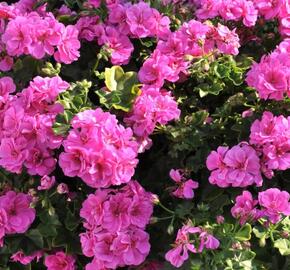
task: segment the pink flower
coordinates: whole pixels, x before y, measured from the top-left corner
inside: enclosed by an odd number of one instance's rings
[[[87,199],[83,202],[82,207],[80,212],[80,216],[86,220],[89,225],[94,226],[101,225],[102,223],[103,218],[104,214],[104,206],[103,204],[106,199],[107,201],[108,192],[105,190],[97,190],[94,194],[90,194]]]
[[[25,162],[24,164],[27,169],[28,169],[28,173],[31,175],[41,175],[41,176],[49,174],[55,169],[56,161],[56,159],[52,157],[52,153],[44,148],[45,149],[37,148],[33,148],[28,151],[28,154]]]
[[[115,269],[119,266],[122,267],[126,265],[139,265],[144,261],[150,250],[149,236],[144,230],[145,226],[149,223],[150,218],[153,211],[153,195],[145,191],[137,182],[133,180],[120,189],[108,190],[97,190],[94,195],[92,193],[84,202],[79,215],[84,218],[84,227],[88,230],[80,235],[83,254],[88,257],[93,257],[92,262],[86,266],[86,269]]]
[[[78,31],[75,26],[70,25],[62,29],[62,35],[60,44],[57,47],[58,51],[54,54],[55,60],[61,63],[70,64],[78,59],[80,55],[79,51],[80,47],[80,42],[78,39]]]
[[[214,237],[210,234],[198,227],[193,227],[185,225],[178,231],[174,246],[173,244],[174,248],[167,252],[164,258],[171,263],[174,267],[179,267],[189,258],[188,251],[195,253],[201,253],[204,248],[211,249],[217,249],[219,246],[219,240]],[[190,235],[193,234],[197,234],[199,239],[199,244],[198,244],[191,240]],[[197,246],[193,245],[197,244]]]
[[[218,215],[216,218],[217,225],[218,224],[223,224],[225,219],[224,218],[222,215]]]
[[[56,181],[55,182],[55,177],[53,176],[44,175],[41,179],[40,182],[40,186],[37,187],[38,190],[47,190],[51,188],[55,183]]]
[[[169,58],[161,53],[159,50],[155,50],[151,57],[144,62],[143,65],[139,71],[138,75],[140,82],[144,83],[145,84],[154,86],[159,88],[163,86],[164,82],[164,80],[170,76],[173,72],[171,68],[169,66]]]
[[[219,12],[220,5],[222,1],[223,0],[201,0],[197,2],[199,3],[198,8],[196,12],[197,17],[200,19],[208,19],[213,18],[217,16]]]
[[[259,203],[263,210],[265,215],[268,216],[269,220],[273,223],[277,223],[281,218],[281,214],[288,216],[290,215],[290,204],[289,200],[290,196],[288,192],[286,191],[280,191],[279,189],[275,188],[271,188],[259,193],[258,196]]]
[[[125,129],[122,125],[119,124],[115,116],[98,108],[95,110],[88,110],[80,113],[75,116],[72,121],[73,128],[66,139],[63,143],[65,150],[60,156],[59,163],[65,174],[72,177],[77,176],[81,177],[88,185],[95,188],[102,187],[107,187],[111,185],[118,185],[129,182],[134,173],[134,169],[137,163],[137,144],[132,137],[132,132],[130,128]]]
[[[9,22],[3,35],[2,36],[2,41],[6,46],[6,48],[8,55],[13,56],[19,56],[23,54],[28,52],[27,49],[29,45],[30,45],[32,41],[30,31],[30,25],[28,21],[28,18],[23,16],[17,16],[16,18],[10,21]]]
[[[245,145],[235,146],[230,149],[226,154],[224,160],[225,164],[230,168],[227,176],[230,183],[234,186],[239,186],[244,187],[255,183],[258,187],[262,185],[262,178],[260,172],[260,161],[256,152],[251,146]]]
[[[177,189],[173,192],[171,193],[175,196],[179,198],[191,199],[194,197],[194,193],[193,189],[197,189],[199,185],[198,182],[194,181],[191,179],[188,180],[184,178],[185,177],[181,174],[181,170],[176,170],[172,169],[169,174],[170,174],[171,179],[175,181],[177,185]]]
[[[7,77],[4,77],[0,78],[0,110],[4,104],[9,100],[9,95],[14,92],[15,92],[16,88],[16,87],[12,79],[13,78]]]
[[[267,20],[271,19],[278,15],[278,14],[283,3],[283,0],[255,0],[254,3],[258,10],[260,14],[264,16]]]
[[[0,60],[0,70],[4,72],[10,71],[12,69],[14,62],[13,58],[9,56],[6,55],[6,56],[1,57]]]
[[[288,124],[287,119],[282,116],[277,117],[272,114],[272,113],[268,111],[264,111],[261,120],[255,120],[251,126],[250,143],[253,144],[260,145],[273,142],[275,141],[277,137],[286,136],[286,131],[288,128]]]
[[[47,270],[74,270],[75,268],[75,260],[73,256],[65,254],[64,252],[58,252],[53,255],[50,255],[46,257],[44,263],[47,268]]]
[[[242,112],[242,118],[247,118],[253,116],[253,109],[249,109]]]
[[[222,0],[220,5],[219,8],[219,12],[222,17],[223,18],[227,20],[232,20],[236,21],[243,20],[244,25],[248,27],[254,26],[256,22],[258,14],[258,12],[254,5],[252,1],[236,0],[231,1],[229,0]]]
[[[235,33],[235,29],[231,31],[228,27],[224,26],[225,25],[218,24],[216,31],[215,40],[217,44],[217,48],[219,49],[221,53],[236,55],[239,53],[238,48],[240,47],[239,38],[237,34]]]
[[[28,195],[21,193],[17,193],[13,191],[9,191],[4,195],[0,197],[0,208],[2,208],[6,211],[7,215],[7,219],[8,219],[6,227],[6,232],[9,234],[18,233],[22,233],[26,232],[35,219],[35,209],[30,208],[31,199],[33,199]]]
[[[129,229],[119,234],[114,240],[112,244],[112,250],[116,252],[116,254],[120,254],[123,262],[127,265],[138,265],[142,263],[145,259],[149,253],[150,249],[149,238],[148,234],[144,231],[140,229],[136,228],[129,228]]]
[[[261,99],[267,99],[282,100],[287,92],[287,90],[289,87],[289,72],[290,62],[288,58],[286,53],[279,53],[275,52],[262,58],[260,63],[255,63],[247,74],[246,82],[247,82],[249,86],[254,87],[258,92]]]
[[[153,131],[157,123],[164,125],[170,121],[179,118],[180,114],[180,110],[179,110],[176,102],[170,94],[170,93],[164,90],[160,91],[154,88],[147,88],[143,87],[142,93],[136,100],[132,111],[124,120],[127,125],[131,126],[135,134],[139,137],[144,139],[148,137]]]
[[[89,5],[90,5],[94,8],[98,8],[100,5],[101,1],[99,0],[89,0],[87,1]]]
[[[154,17],[153,11],[148,4],[143,2],[139,2],[138,4],[133,5],[126,10],[127,20],[126,19],[128,26],[129,24],[130,31],[134,36],[138,38],[142,38],[150,36],[152,36],[155,34],[156,20],[155,15]]]
[[[125,34],[125,35],[129,34],[130,30],[129,26],[127,23],[127,18],[126,11],[128,7],[127,7],[124,5],[120,4],[116,4],[109,8],[109,16],[108,18],[110,23],[116,25],[115,27],[120,31],[118,32]]]
[[[134,48],[131,42],[128,37],[117,30],[114,28],[109,26],[105,28],[105,32],[99,40],[99,44],[105,44],[108,50],[111,54],[111,58],[112,64],[117,65],[119,65],[128,64],[132,52],[133,52]]]
[[[282,115],[278,116],[273,116],[272,112],[264,112],[261,120],[257,120],[253,123],[251,127],[250,142],[256,146],[263,155],[262,158],[262,167],[264,172],[275,170],[285,170],[290,168],[290,144],[289,139],[290,121],[290,117],[286,118]]]
[[[229,148],[227,147],[219,146],[216,151],[211,151],[211,152],[207,158],[206,163],[207,168],[211,171],[212,171],[208,181],[212,184],[216,184],[220,187],[227,187],[228,185],[226,178],[228,173],[228,169],[224,161],[225,154],[226,154]]]
[[[43,252],[41,251],[36,251],[34,252],[30,255],[26,256],[23,252],[24,251],[19,251],[17,252],[11,256],[11,260],[14,262],[18,262],[22,264],[23,265],[27,265],[31,263],[35,258],[37,262],[38,262],[43,255]]]
[[[208,233],[205,231],[203,231],[200,235],[201,242],[200,245],[202,246],[204,245],[206,249],[212,249],[210,250],[216,249],[218,248],[220,244],[219,240],[212,235]]]
[[[22,169],[23,164],[27,156],[26,144],[26,140],[22,138],[20,138],[16,140],[12,138],[3,138],[2,140],[1,138],[0,151],[0,165],[11,172],[18,173],[20,173]]]
[[[153,212],[153,208],[152,203],[148,198],[147,196],[141,196],[135,195],[132,199],[131,205],[130,205],[129,209],[130,223],[140,228],[145,228],[148,223]]]
[[[103,27],[99,22],[99,18],[98,16],[95,16],[91,17],[80,17],[75,26],[76,28],[79,32],[79,37],[80,39],[84,39],[88,41],[92,41],[97,38],[100,37],[103,33]]]
[[[104,204],[104,211],[103,224],[102,226],[106,229],[110,231],[117,231],[121,229],[122,228],[127,228],[130,224],[130,217],[128,212],[131,202],[132,201],[121,193],[119,193],[109,199]]]
[[[62,194],[64,194],[69,193],[69,189],[67,185],[68,184],[62,183],[60,183],[57,187],[57,193]]]
[[[248,221],[254,221],[261,217],[261,213],[256,207],[258,203],[258,200],[254,200],[251,193],[248,191],[243,191],[242,195],[237,196],[236,199],[235,205],[233,206],[231,210],[232,216],[238,219],[239,219],[241,225],[245,224]]]

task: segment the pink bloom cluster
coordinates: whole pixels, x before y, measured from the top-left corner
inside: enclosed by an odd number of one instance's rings
[[[207,158],[206,163],[207,167],[211,172],[209,179],[210,183],[217,185],[220,187],[227,187],[231,186],[236,187],[244,187],[255,184],[258,186],[262,186],[262,178],[260,170],[260,160],[257,153],[254,148],[247,144],[239,144],[231,148],[222,146],[218,147],[217,151],[212,151]]]
[[[131,128],[125,128],[119,124],[115,116],[98,108],[95,110],[87,110],[79,113],[71,120],[72,129],[67,137],[63,142],[64,149],[65,151],[60,154],[59,163],[65,174],[71,177],[79,176],[88,185],[95,188],[104,187],[108,187],[111,185],[118,185],[129,182],[134,173],[134,169],[138,162],[136,158],[138,145],[133,139]]]
[[[152,134],[157,124],[163,125],[167,124],[170,120],[178,119],[180,115],[180,111],[175,100],[169,92],[163,89],[159,90],[154,88],[148,87],[143,87],[141,95],[137,98],[135,102],[132,111],[124,118],[124,122],[129,126],[133,128],[132,129],[139,142],[139,152],[141,152],[145,149],[148,149],[151,145],[151,141],[148,135]]]
[[[256,208],[257,204],[258,204],[258,200],[254,200],[251,193],[248,191],[243,191],[242,195],[237,196],[236,199],[235,205],[233,206],[231,210],[232,216],[238,219],[239,219],[241,225],[245,224],[248,221],[254,221],[260,218],[262,215],[261,211]]]
[[[25,233],[33,222],[35,218],[35,210],[29,206],[32,200],[31,196],[23,193],[17,193],[13,191],[9,191],[4,195],[0,196],[0,247],[4,246],[3,245],[3,239],[6,234]]]
[[[250,27],[255,26],[258,16],[263,16],[267,20],[278,18],[280,25],[279,29],[281,34],[288,36],[290,35],[290,9],[288,0],[193,0],[197,6],[196,14],[199,20],[208,19],[218,16],[227,21],[242,21],[245,26]]]
[[[213,18],[219,16],[228,21],[242,21],[245,26],[249,27],[254,26],[257,20],[258,15],[258,11],[255,5],[254,5],[256,1],[240,0],[199,0],[195,1],[198,5],[198,8],[196,14],[199,19],[206,19]]]
[[[23,265],[27,265],[31,263],[32,261],[36,259],[37,263],[43,255],[43,251],[36,251],[34,252],[30,255],[26,255],[22,252],[24,251],[19,251],[17,252],[11,256],[11,260],[14,262],[18,262],[22,264]]]
[[[167,252],[165,256],[166,260],[170,262],[174,267],[179,267],[189,258],[188,251],[195,253],[201,253],[205,249],[217,249],[220,244],[218,239],[217,239],[206,231],[199,227],[193,227],[188,225],[184,225],[181,229],[178,230],[177,236],[174,244],[172,249]],[[191,238],[194,236],[194,239]]]
[[[165,80],[172,82],[176,82],[179,78],[179,73],[185,73],[189,63],[185,60],[185,56],[189,55],[194,56],[201,56],[215,49],[215,46],[221,53],[238,55],[238,49],[240,45],[238,36],[235,32],[235,30],[230,30],[225,26],[220,24],[216,27],[194,20],[184,23],[179,30],[170,34],[166,40],[160,40],[157,45],[157,47],[151,56],[144,63],[139,72],[139,78],[142,83],[161,88]]]
[[[273,52],[269,55],[264,55],[259,63],[254,63],[247,75],[246,81],[248,85],[256,89],[261,99],[267,99],[282,100],[286,95],[290,98],[290,65],[289,52],[286,51],[290,48],[288,41],[286,44],[285,42],[280,46]]]
[[[261,120],[255,120],[251,127],[250,143],[255,146],[257,150],[261,153],[262,157],[262,170],[267,177],[270,178],[273,176],[272,170],[285,170],[290,168],[290,117],[287,118],[282,115],[274,116],[271,112],[265,111],[262,116]]]
[[[103,190],[98,190],[93,194],[89,195],[83,203],[80,215],[85,220],[84,227],[88,230],[80,235],[83,253],[86,257],[93,257],[93,261],[87,265],[86,270],[97,269],[115,269],[119,266],[122,267],[126,265],[139,265],[144,261],[150,250],[149,236],[144,230],[149,221],[153,211],[153,199],[152,194],[147,192],[135,181],[131,181],[125,186],[118,190],[107,189]]]
[[[80,43],[78,39],[78,31],[74,26],[70,25],[66,26],[56,20],[52,13],[43,12],[43,14],[35,12],[25,12],[22,14],[16,7],[13,14],[8,22],[4,19],[1,19],[2,29],[0,30],[1,36],[1,46],[7,53],[7,55],[12,57],[24,55],[31,55],[37,59],[42,59],[47,55],[51,56],[54,55],[56,61],[67,64],[69,64],[78,59],[79,53]]]
[[[179,198],[192,199],[194,196],[194,189],[197,189],[199,185],[199,183],[190,179],[186,179],[183,174],[182,171],[183,170],[177,169],[178,170],[171,169],[169,174],[171,179],[177,184],[177,188],[172,192],[173,195]]]
[[[290,198],[290,194],[286,191],[282,191],[276,188],[271,188],[264,191],[258,193],[258,200],[254,200],[251,193],[248,191],[244,191],[241,195],[237,196],[235,204],[231,210],[232,216],[240,220],[240,224],[242,225],[249,221],[254,221],[262,217],[268,218],[271,223],[276,223],[280,221],[283,215],[288,216],[290,215],[290,204],[289,200]],[[262,208],[260,209],[257,208],[258,204]]]
[[[45,259],[44,263],[47,268],[47,270],[75,270],[75,258],[72,256],[64,253],[64,252],[61,251],[56,253],[55,254],[46,256]]]
[[[170,31],[169,27],[170,21],[167,16],[163,16],[155,9],[150,7],[148,3],[142,2],[134,4],[128,3],[124,4],[116,2],[111,4],[107,3],[109,14],[108,19],[103,23],[98,23],[98,17],[81,17],[77,22],[76,26],[80,33],[80,38],[90,41],[97,39],[99,45],[103,45],[103,48],[110,53],[112,63],[116,65],[127,64],[134,49],[133,45],[129,38],[140,38],[151,37],[166,38]],[[100,1],[96,1],[96,3],[88,3],[92,6],[95,7],[99,6]]]
[[[16,95],[11,95],[15,90],[15,86],[11,78],[7,77],[0,78],[0,91],[1,95],[0,108],[0,136],[1,140],[0,147],[0,166],[13,173],[21,173],[23,165],[27,168],[28,173],[32,175],[48,175],[54,170],[56,161],[53,155],[53,150],[60,147],[63,138],[54,134],[52,128],[56,115],[64,110],[61,104],[55,103],[58,94],[66,90],[70,85],[59,77],[47,78],[35,77],[28,87]]]

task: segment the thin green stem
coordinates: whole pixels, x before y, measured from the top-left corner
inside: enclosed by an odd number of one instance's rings
[[[167,212],[174,215],[175,213],[175,212],[171,210],[166,207],[160,202],[157,204]]]

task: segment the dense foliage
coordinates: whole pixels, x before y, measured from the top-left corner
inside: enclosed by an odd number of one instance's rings
[[[115,0],[19,0],[0,3],[0,227],[0,269],[97,270],[115,269],[164,270],[175,269],[208,270],[265,270],[269,269],[285,270],[290,268],[290,82],[290,4],[288,0],[171,0],[137,1]]]

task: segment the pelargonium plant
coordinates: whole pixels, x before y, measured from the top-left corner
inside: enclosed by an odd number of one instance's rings
[[[37,270],[107,270],[111,269],[154,270],[182,269],[187,270],[246,270],[289,269],[290,263],[290,22],[290,4],[288,0],[146,0],[139,1],[119,0],[18,0],[0,2],[0,270],[32,269]]]

